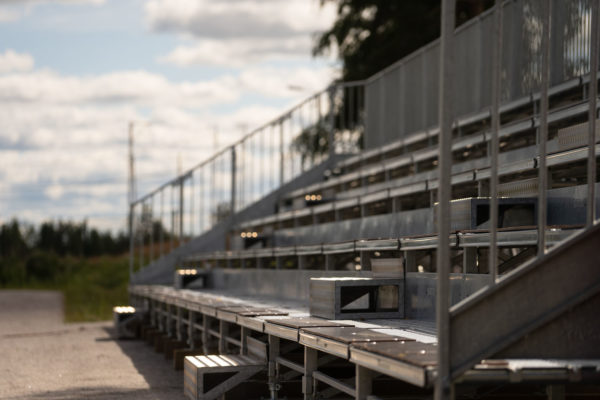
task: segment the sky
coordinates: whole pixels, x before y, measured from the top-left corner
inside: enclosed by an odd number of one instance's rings
[[[143,194],[176,176],[178,165],[184,170],[209,157],[213,152],[273,118],[312,93],[323,88],[340,73],[334,57],[314,59],[310,54],[315,34],[329,28],[335,16],[335,9],[314,0],[0,0],[0,223],[16,218],[34,224],[49,220],[87,221],[89,226],[116,231],[125,228],[127,205],[127,135],[129,123],[134,122],[136,173],[138,195]]]

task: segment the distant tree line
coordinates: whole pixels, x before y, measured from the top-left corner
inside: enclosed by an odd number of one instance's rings
[[[24,257],[34,251],[50,252],[62,257],[67,255],[83,257],[89,257],[107,254],[115,255],[127,252],[129,245],[128,236],[121,232],[115,235],[108,231],[100,231],[95,228],[89,228],[86,222],[44,222],[37,228],[33,226],[20,223],[15,219],[0,226],[0,258]]]
[[[124,232],[113,234],[109,231],[102,231],[95,228],[88,227],[86,222],[77,222],[53,221],[41,223],[38,227],[13,220],[0,225],[0,286],[16,286],[38,282],[57,282],[63,280],[72,273],[74,262],[68,260],[83,259],[105,255],[116,256],[126,253],[129,248],[129,238]]]

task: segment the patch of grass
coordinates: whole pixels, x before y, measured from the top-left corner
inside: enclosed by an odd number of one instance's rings
[[[128,279],[128,260],[127,256],[114,257],[110,256],[102,256],[96,258],[82,260],[76,271],[70,275],[62,287],[65,299],[65,318],[67,322],[91,321],[106,320],[112,318],[112,308],[116,305],[128,304],[128,295],[127,291]]]
[[[92,258],[57,257],[53,255],[43,254],[38,254],[26,260],[6,260],[0,265],[0,269],[17,271],[13,274],[16,279],[5,279],[0,286],[8,288],[25,288],[58,290],[63,293],[65,304],[65,322],[98,321],[112,319],[112,306],[128,304],[128,255],[114,256],[100,256]]]

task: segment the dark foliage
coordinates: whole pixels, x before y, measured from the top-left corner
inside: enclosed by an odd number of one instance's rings
[[[346,81],[364,79],[378,72],[414,51],[434,40],[439,36],[440,24],[440,0],[399,1],[381,0],[321,0],[322,3],[331,2],[337,4],[338,16],[333,26],[319,37],[313,51],[315,55],[323,54],[332,48],[338,48],[343,67],[342,79]],[[456,8],[457,26],[479,14],[492,5],[494,0],[458,0]]]
[[[107,231],[101,232],[94,228],[89,229],[85,223],[65,222],[43,222],[37,230],[31,226],[20,224],[16,219],[0,226],[0,286],[8,283],[21,284],[27,281],[50,282],[54,281],[68,273],[61,258],[68,257],[88,258],[103,255],[117,255],[125,253],[129,247],[128,237],[123,233],[114,235]]]

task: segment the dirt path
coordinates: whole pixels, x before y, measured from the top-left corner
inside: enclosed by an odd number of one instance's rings
[[[116,341],[111,338],[112,326],[110,322],[74,324],[63,324],[62,298],[60,293],[45,291],[0,291],[0,399],[150,399],[183,400],[182,374],[175,371],[162,355],[156,353],[140,341]]]

